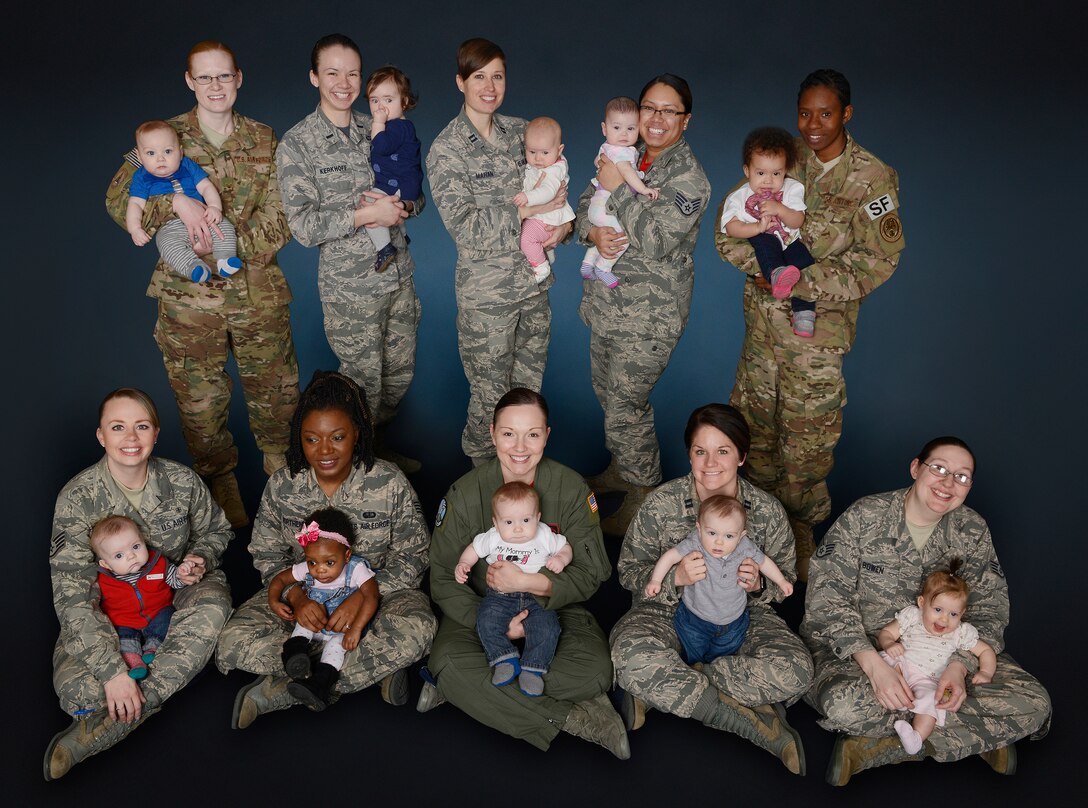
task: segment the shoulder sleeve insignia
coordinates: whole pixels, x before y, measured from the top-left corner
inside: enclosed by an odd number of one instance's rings
[[[835,542],[822,542],[814,555],[819,558],[824,558],[832,555],[835,546]]]
[[[689,199],[682,193],[678,191],[675,195],[675,204],[682,214],[686,216],[690,216],[697,212],[702,206],[703,201],[701,198]]]
[[[594,494],[591,492],[587,498],[587,502],[591,511],[595,513],[598,512],[598,505]]]
[[[997,559],[995,558],[989,562],[990,569],[994,574],[1001,578],[1005,577],[1002,569]]]
[[[61,531],[52,536],[50,546],[49,557],[52,558],[66,545],[67,536],[65,531]]]
[[[890,243],[898,241],[902,235],[902,227],[901,222],[897,214],[893,213],[882,218],[879,225],[879,232],[881,239]]]
[[[441,525],[445,517],[447,509],[447,503],[444,497],[440,502],[437,512],[435,522],[435,529],[437,530]]]

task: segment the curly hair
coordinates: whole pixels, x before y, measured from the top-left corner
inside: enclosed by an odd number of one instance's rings
[[[365,94],[369,97],[378,86],[387,80],[392,81],[402,99],[402,111],[407,112],[415,108],[418,102],[418,96],[413,90],[410,80],[405,73],[395,66],[387,64],[373,71],[367,79],[365,87]]]
[[[761,127],[751,131],[744,140],[742,148],[742,165],[750,165],[753,154],[784,155],[786,162],[786,171],[792,169],[797,160],[797,150],[794,138],[788,131],[778,127]]]
[[[287,465],[293,477],[308,465],[302,448],[301,425],[305,418],[313,411],[338,410],[347,415],[355,427],[357,434],[352,457],[352,467],[357,468],[362,464],[368,473],[375,463],[374,446],[374,423],[365,392],[355,381],[339,372],[315,371],[311,380],[303,392],[291,420],[289,444],[286,454]]]

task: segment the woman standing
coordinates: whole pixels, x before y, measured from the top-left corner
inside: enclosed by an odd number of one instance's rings
[[[750,275],[744,291],[745,336],[730,402],[743,413],[753,432],[747,474],[755,484],[778,497],[788,512],[797,544],[798,580],[807,581],[808,560],[814,550],[813,527],[830,516],[831,502],[825,480],[833,465],[833,452],[841,434],[845,390],[842,374],[843,355],[851,349],[861,300],[893,274],[905,243],[898,211],[898,177],[893,170],[855,142],[844,127],[853,116],[849,83],[840,72],[825,69],[812,72],[801,84],[798,99],[798,127],[801,137],[800,158],[793,175],[805,185],[807,211],[799,235],[817,263],[806,269],[792,294],[816,302],[816,327],[813,337],[798,337],[791,328],[789,300],[776,300],[761,275],[748,240],[731,238],[716,228],[715,243],[722,258]]]
[[[75,764],[117,743],[202,670],[231,611],[231,595],[224,575],[218,568],[219,558],[233,535],[221,508],[215,503],[198,475],[183,465],[151,456],[160,429],[157,408],[145,392],[123,387],[108,394],[100,406],[97,439],[106,451],[102,460],[74,477],[57,496],[50,553],[53,599],[62,630],[54,654],[54,685],[63,710],[74,718],[70,727],[54,736],[44,756],[44,775],[48,781],[61,777]],[[90,529],[99,519],[112,514],[127,516],[139,525],[150,546],[176,565],[188,560],[204,570],[203,576],[181,576],[186,585],[174,593],[175,612],[168,633],[151,666],[152,675],[140,682],[131,677],[119,651],[117,632],[99,606],[96,557],[89,544]]]
[[[380,436],[382,428],[391,421],[413,378],[420,305],[413,282],[414,263],[407,247],[403,227],[395,227],[389,232],[397,260],[379,271],[376,266],[377,251],[366,227],[373,225],[392,227],[423,208],[424,198],[405,200],[372,191],[375,181],[371,163],[371,117],[352,108],[362,89],[362,61],[358,46],[345,35],[333,34],[320,38],[312,49],[310,80],[319,92],[318,108],[286,133],[275,154],[283,192],[284,205],[292,234],[304,246],[320,245],[318,282],[327,339],[340,362],[340,370],[363,387],[374,407],[375,424],[380,431],[375,453],[400,465],[405,472],[419,471],[419,462],[384,450]]]
[[[709,200],[710,183],[683,136],[691,120],[692,94],[685,79],[666,73],[648,82],[639,96],[640,171],[645,172],[645,184],[661,190],[656,200],[641,196],[627,187],[615,166],[603,157],[596,180],[611,193],[606,209],[622,223],[624,233],[609,227],[589,226],[588,208],[595,189],[591,183],[580,199],[576,225],[581,241],[595,246],[605,258],[615,257],[626,243],[629,247],[612,269],[621,282],[614,289],[587,280],[579,313],[589,329],[592,385],[605,414],[605,440],[613,458],[605,471],[586,480],[594,490],[627,492],[621,509],[602,523],[604,531],[622,536],[648,492],[661,481],[660,452],[649,398],[687,324],[694,278],[692,257],[700,222]]]
[[[436,207],[457,247],[456,281],[458,345],[470,391],[466,425],[461,439],[464,453],[480,463],[495,453],[489,434],[490,415],[498,399],[512,387],[540,388],[546,364],[551,315],[547,291],[554,282],[551,275],[538,285],[529,262],[520,249],[520,225],[523,218],[561,208],[567,199],[565,186],[550,203],[517,208],[511,201],[521,190],[525,159],[524,136],[526,120],[496,114],[505,97],[506,63],[504,52],[494,43],[480,38],[464,41],[458,51],[456,85],[465,97],[461,113],[435,138],[425,162]],[[547,248],[567,237],[571,224],[556,225]]]
[[[196,98],[196,108],[168,121],[177,130],[185,155],[200,165],[218,187],[226,216],[235,226],[243,269],[226,279],[215,275],[199,285],[174,272],[160,259],[146,293],[159,301],[155,334],[179,410],[183,432],[196,471],[205,478],[234,528],[249,523],[233,471],[238,462],[238,451],[227,424],[232,384],[224,366],[233,352],[247,401],[251,429],[264,457],[264,471],[270,474],[284,464],[289,419],[298,399],[298,371],[289,318],[290,291],[276,260],[278,251],[290,238],[272,158],[277,144],[271,128],[233,111],[243,76],[231,50],[221,42],[203,41],[191,49],[185,79]],[[211,253],[210,233],[203,219],[203,206],[182,194],[150,198],[144,210],[143,227],[150,232],[175,215],[187,225],[196,253]],[[111,216],[123,228],[131,178],[139,163],[133,152],[117,172],[107,192],[106,205]]]
[[[949,436],[930,440],[910,463],[911,487],[863,498],[849,507],[830,529],[813,559],[801,634],[812,653],[815,666],[814,684],[805,698],[823,717],[821,727],[839,732],[826,777],[831,785],[845,785],[853,774],[872,767],[931,756],[942,762],[979,754],[1000,774],[1013,774],[1016,767],[1015,741],[1027,736],[1040,737],[1047,732],[1051,710],[1050,698],[1042,685],[1005,653],[1003,636],[1009,621],[1008,587],[985,520],[963,503],[975,479],[975,456],[960,438]],[[904,606],[915,602],[927,573],[949,565],[954,557],[964,561],[958,573],[970,587],[966,617],[998,655],[996,672],[991,682],[967,687],[966,678],[978,665],[968,652],[955,653],[935,689],[941,695],[937,708],[949,711],[946,726],[930,735],[922,752],[912,757],[905,751],[892,725],[912,706],[913,696],[901,673],[880,658],[875,636]]]
[[[356,692],[382,680],[382,697],[394,706],[406,704],[408,693],[406,668],[427,654],[437,624],[426,595],[418,589],[427,565],[428,536],[417,497],[401,471],[392,464],[375,459],[373,451],[373,422],[364,391],[351,379],[338,373],[318,373],[306,388],[291,422],[291,442],[285,467],[271,477],[264,492],[248,548],[265,587],[236,610],[223,632],[215,660],[222,673],[238,668],[258,675],[257,680],[238,691],[231,726],[242,730],[262,714],[301,703],[288,692],[281,653],[294,625],[276,616],[269,608],[267,586],[277,573],[302,560],[304,551],[296,539],[306,516],[322,508],[336,508],[348,516],[356,527],[352,554],[363,558],[375,573],[381,600],[358,646],[347,653],[336,688],[341,694]],[[365,603],[362,589],[349,597],[328,617],[324,607],[310,600],[301,586],[286,587],[281,598],[308,629],[344,632],[356,621]]]
[[[482,723],[546,750],[561,730],[601,745],[623,760],[631,755],[624,726],[605,695],[613,680],[605,635],[584,604],[612,572],[603,545],[595,500],[578,473],[542,456],[549,436],[547,403],[539,393],[517,387],[498,400],[490,432],[497,457],[478,466],[455,482],[440,505],[431,547],[431,595],[444,613],[428,663],[438,685],[426,684],[418,707],[423,712],[445,698]],[[543,608],[557,611],[561,628],[557,650],[545,679],[545,696],[529,697],[514,688],[497,688],[492,683],[492,673],[476,630],[477,608],[488,588],[503,592],[530,592]],[[527,575],[514,563],[476,564],[466,584],[457,583],[453,573],[464,548],[493,525],[491,497],[502,484],[516,481],[531,484],[540,498],[541,522],[566,537],[574,558],[559,574],[546,569]],[[511,619],[507,635],[511,640],[525,636],[521,624],[528,611]]]
[[[710,403],[691,413],[684,434],[692,473],[663,484],[646,498],[627,532],[618,563],[620,583],[633,594],[634,606],[614,627],[610,640],[617,681],[625,690],[623,712],[629,730],[642,726],[646,705],[678,716],[695,718],[710,727],[739,735],[778,756],[791,772],[804,775],[805,761],[801,738],[787,722],[783,705],[795,701],[808,689],[812,676],[812,660],[800,639],[771,608],[771,602],[782,598],[777,587],[764,587],[754,561],[743,561],[737,583],[749,593],[750,624],[745,642],[734,656],[722,656],[708,664],[691,667],[680,658],[681,644],[674,627],[674,615],[681,598],[679,589],[707,577],[707,564],[701,557],[687,556],[663,582],[661,594],[650,600],[643,594],[659,556],[694,530],[701,502],[714,495],[735,497],[746,508],[748,536],[776,563],[788,579],[793,580],[794,542],[785,513],[779,502],[738,475],[749,448],[749,431],[741,415],[733,407]]]

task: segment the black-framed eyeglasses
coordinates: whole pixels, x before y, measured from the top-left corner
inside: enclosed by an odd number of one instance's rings
[[[639,107],[640,112],[648,117],[659,114],[666,119],[671,119],[686,114],[683,110],[678,110],[670,107],[662,108],[647,104],[641,104]]]
[[[922,465],[929,469],[934,475],[940,478],[944,478],[951,475],[953,480],[958,484],[965,487],[970,487],[973,481],[972,477],[966,473],[960,472],[953,473],[947,468],[937,463],[922,463]]]
[[[208,85],[214,81],[224,85],[233,83],[238,73],[223,73],[213,76],[206,75],[190,76],[196,84],[203,85]]]

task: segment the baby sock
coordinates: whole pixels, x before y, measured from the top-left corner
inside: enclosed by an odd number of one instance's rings
[[[545,260],[544,262],[536,266],[532,267],[534,277],[537,283],[543,282],[551,273],[549,262]]]
[[[587,261],[585,261],[581,264],[580,271],[582,278],[588,280],[594,278],[594,265]]]
[[[520,664],[517,657],[501,661],[494,666],[492,680],[492,684],[496,686],[503,686],[513,681],[520,674]]]
[[[129,667],[128,675],[133,679],[138,680],[145,678],[148,672],[148,669],[144,661],[138,653],[130,652],[123,652],[122,655],[125,662]]]
[[[922,749],[923,741],[919,734],[914,730],[911,724],[904,720],[897,720],[894,724],[894,728],[900,739],[904,749],[909,754],[913,755],[918,753]]]
[[[194,266],[191,271],[190,276],[192,282],[201,283],[207,280],[210,276],[210,269],[202,262]]]
[[[544,690],[542,674],[535,671],[522,670],[518,677],[519,690],[527,696],[534,697],[542,695]]]
[[[596,277],[610,289],[614,288],[619,285],[619,279],[609,270],[594,268],[594,273]]]
[[[230,277],[242,268],[242,263],[239,258],[235,256],[225,258],[221,258],[217,260],[217,271],[220,276],[225,277]]]

